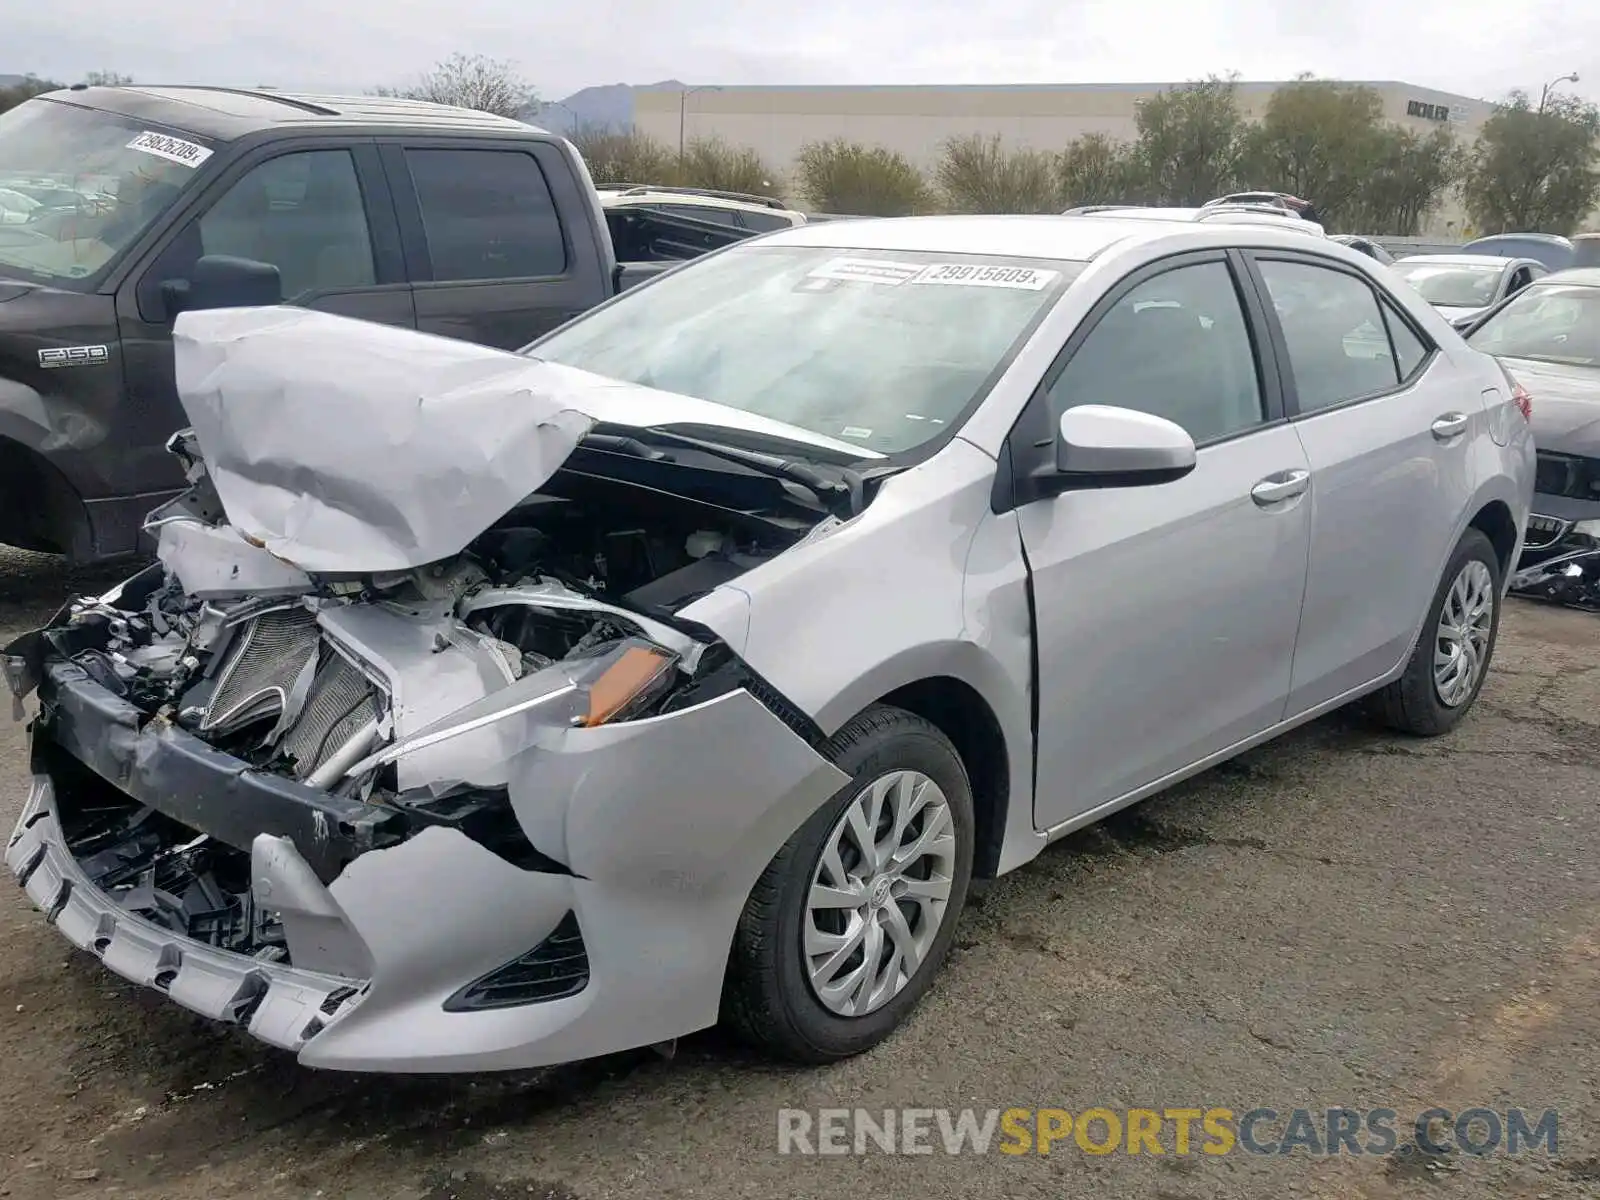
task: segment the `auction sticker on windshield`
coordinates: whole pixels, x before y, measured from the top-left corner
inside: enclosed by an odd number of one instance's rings
[[[922,269],[917,265],[894,261],[851,258],[835,258],[808,273],[808,278],[849,282],[859,282],[898,285],[916,277]]]
[[[214,152],[209,148],[178,137],[151,131],[144,131],[128,143],[126,148],[152,155],[194,169],[204,163]]]
[[[1023,267],[992,265],[949,263],[938,263],[925,267],[910,279],[910,283],[1005,288],[1035,291],[1045,289],[1060,275],[1057,271]]]

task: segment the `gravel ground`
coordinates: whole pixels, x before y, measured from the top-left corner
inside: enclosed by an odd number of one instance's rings
[[[517,1076],[398,1080],[319,1074],[121,982],[59,940],[14,888],[0,888],[0,1195],[12,1197],[357,1197],[421,1199],[816,1196],[1105,1198],[1464,1197],[1545,1200],[1600,1196],[1600,626],[1593,616],[1514,603],[1506,614],[1493,674],[1473,716],[1451,737],[1427,742],[1387,737],[1340,713],[1061,843],[973,903],[944,976],[909,1026],[876,1052],[828,1069],[792,1073],[762,1066],[714,1033],[686,1040],[671,1061],[649,1051]],[[1559,1153],[1471,1158],[1084,1154],[1067,1141],[1049,1155],[797,1157],[777,1153],[777,1110],[786,1107],[1060,1107],[1075,1113],[1094,1107],[1395,1108],[1404,1126],[1425,1107],[1559,1109]],[[47,617],[68,590],[111,581],[123,568],[68,574],[53,560],[0,552],[0,636]],[[0,724],[0,833],[9,828],[25,784],[23,727]]]

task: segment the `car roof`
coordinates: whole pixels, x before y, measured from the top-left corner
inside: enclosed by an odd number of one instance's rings
[[[1459,254],[1420,254],[1405,256],[1397,259],[1397,264],[1412,263],[1439,265],[1470,266],[1496,266],[1502,269],[1513,264],[1522,264],[1539,265],[1532,260],[1520,258],[1485,255]]]
[[[689,206],[747,211],[786,212],[791,210],[780,209],[755,201],[746,201],[694,193],[659,191],[642,191],[636,188],[599,187],[598,191],[603,203],[621,202],[630,205],[649,206],[653,205],[680,204]]]
[[[1466,245],[1474,245],[1482,243],[1506,239],[1527,240],[1558,246],[1571,247],[1571,240],[1560,235],[1532,232],[1513,232],[1482,236],[1473,240]]]
[[[858,219],[812,223],[764,235],[755,245],[793,245],[862,251],[885,250],[1088,261],[1115,244],[1163,240],[1186,241],[1209,246],[1227,244],[1226,233],[1249,238],[1251,243],[1284,248],[1304,248],[1309,238],[1290,222],[1235,225],[1225,222],[1156,221],[1147,219],[1127,219],[1120,212],[1086,215],[954,215]],[[1355,256],[1357,252],[1341,247],[1338,253]]]
[[[1182,222],[1264,224],[1297,230],[1302,233],[1324,234],[1324,227],[1283,208],[1261,204],[1229,203],[1215,203],[1200,207],[1136,206],[1095,207],[1069,211],[1061,215],[1091,215],[1102,218],[1108,214],[1140,220],[1160,220]]]
[[[453,133],[510,133],[554,135],[523,122],[474,110],[399,97],[329,95],[261,89],[245,89],[193,86],[76,87],[44,93],[43,100],[106,111],[220,141],[228,141],[268,129],[332,129],[344,126],[375,127]]]
[[[1584,268],[1573,268],[1552,272],[1535,281],[1534,286],[1543,286],[1551,284],[1561,284],[1591,287],[1600,287],[1600,267],[1586,267]]]

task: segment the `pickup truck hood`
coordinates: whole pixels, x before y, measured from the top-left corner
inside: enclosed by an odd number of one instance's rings
[[[596,423],[641,427],[697,423],[766,434],[870,459],[873,452],[727,406],[636,386],[474,344],[292,307],[204,310],[180,315],[174,333],[178,393],[227,519],[241,536],[305,572],[360,573],[407,570],[452,556],[551,477]]]
[[[1538,449],[1578,456],[1600,458],[1600,367],[1552,363],[1505,357],[1503,364],[1532,396],[1532,429]]]

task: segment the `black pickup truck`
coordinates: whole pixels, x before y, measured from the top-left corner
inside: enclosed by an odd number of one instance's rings
[[[749,232],[650,210],[603,210],[584,162],[565,139],[522,123],[457,108],[380,97],[326,98],[271,91],[192,87],[78,87],[43,95],[0,115],[0,543],[93,560],[136,550],[144,515],[183,486],[180,465],[163,447],[184,419],[174,385],[171,323],[181,309],[283,302],[512,349],[676,262],[749,236]]]

